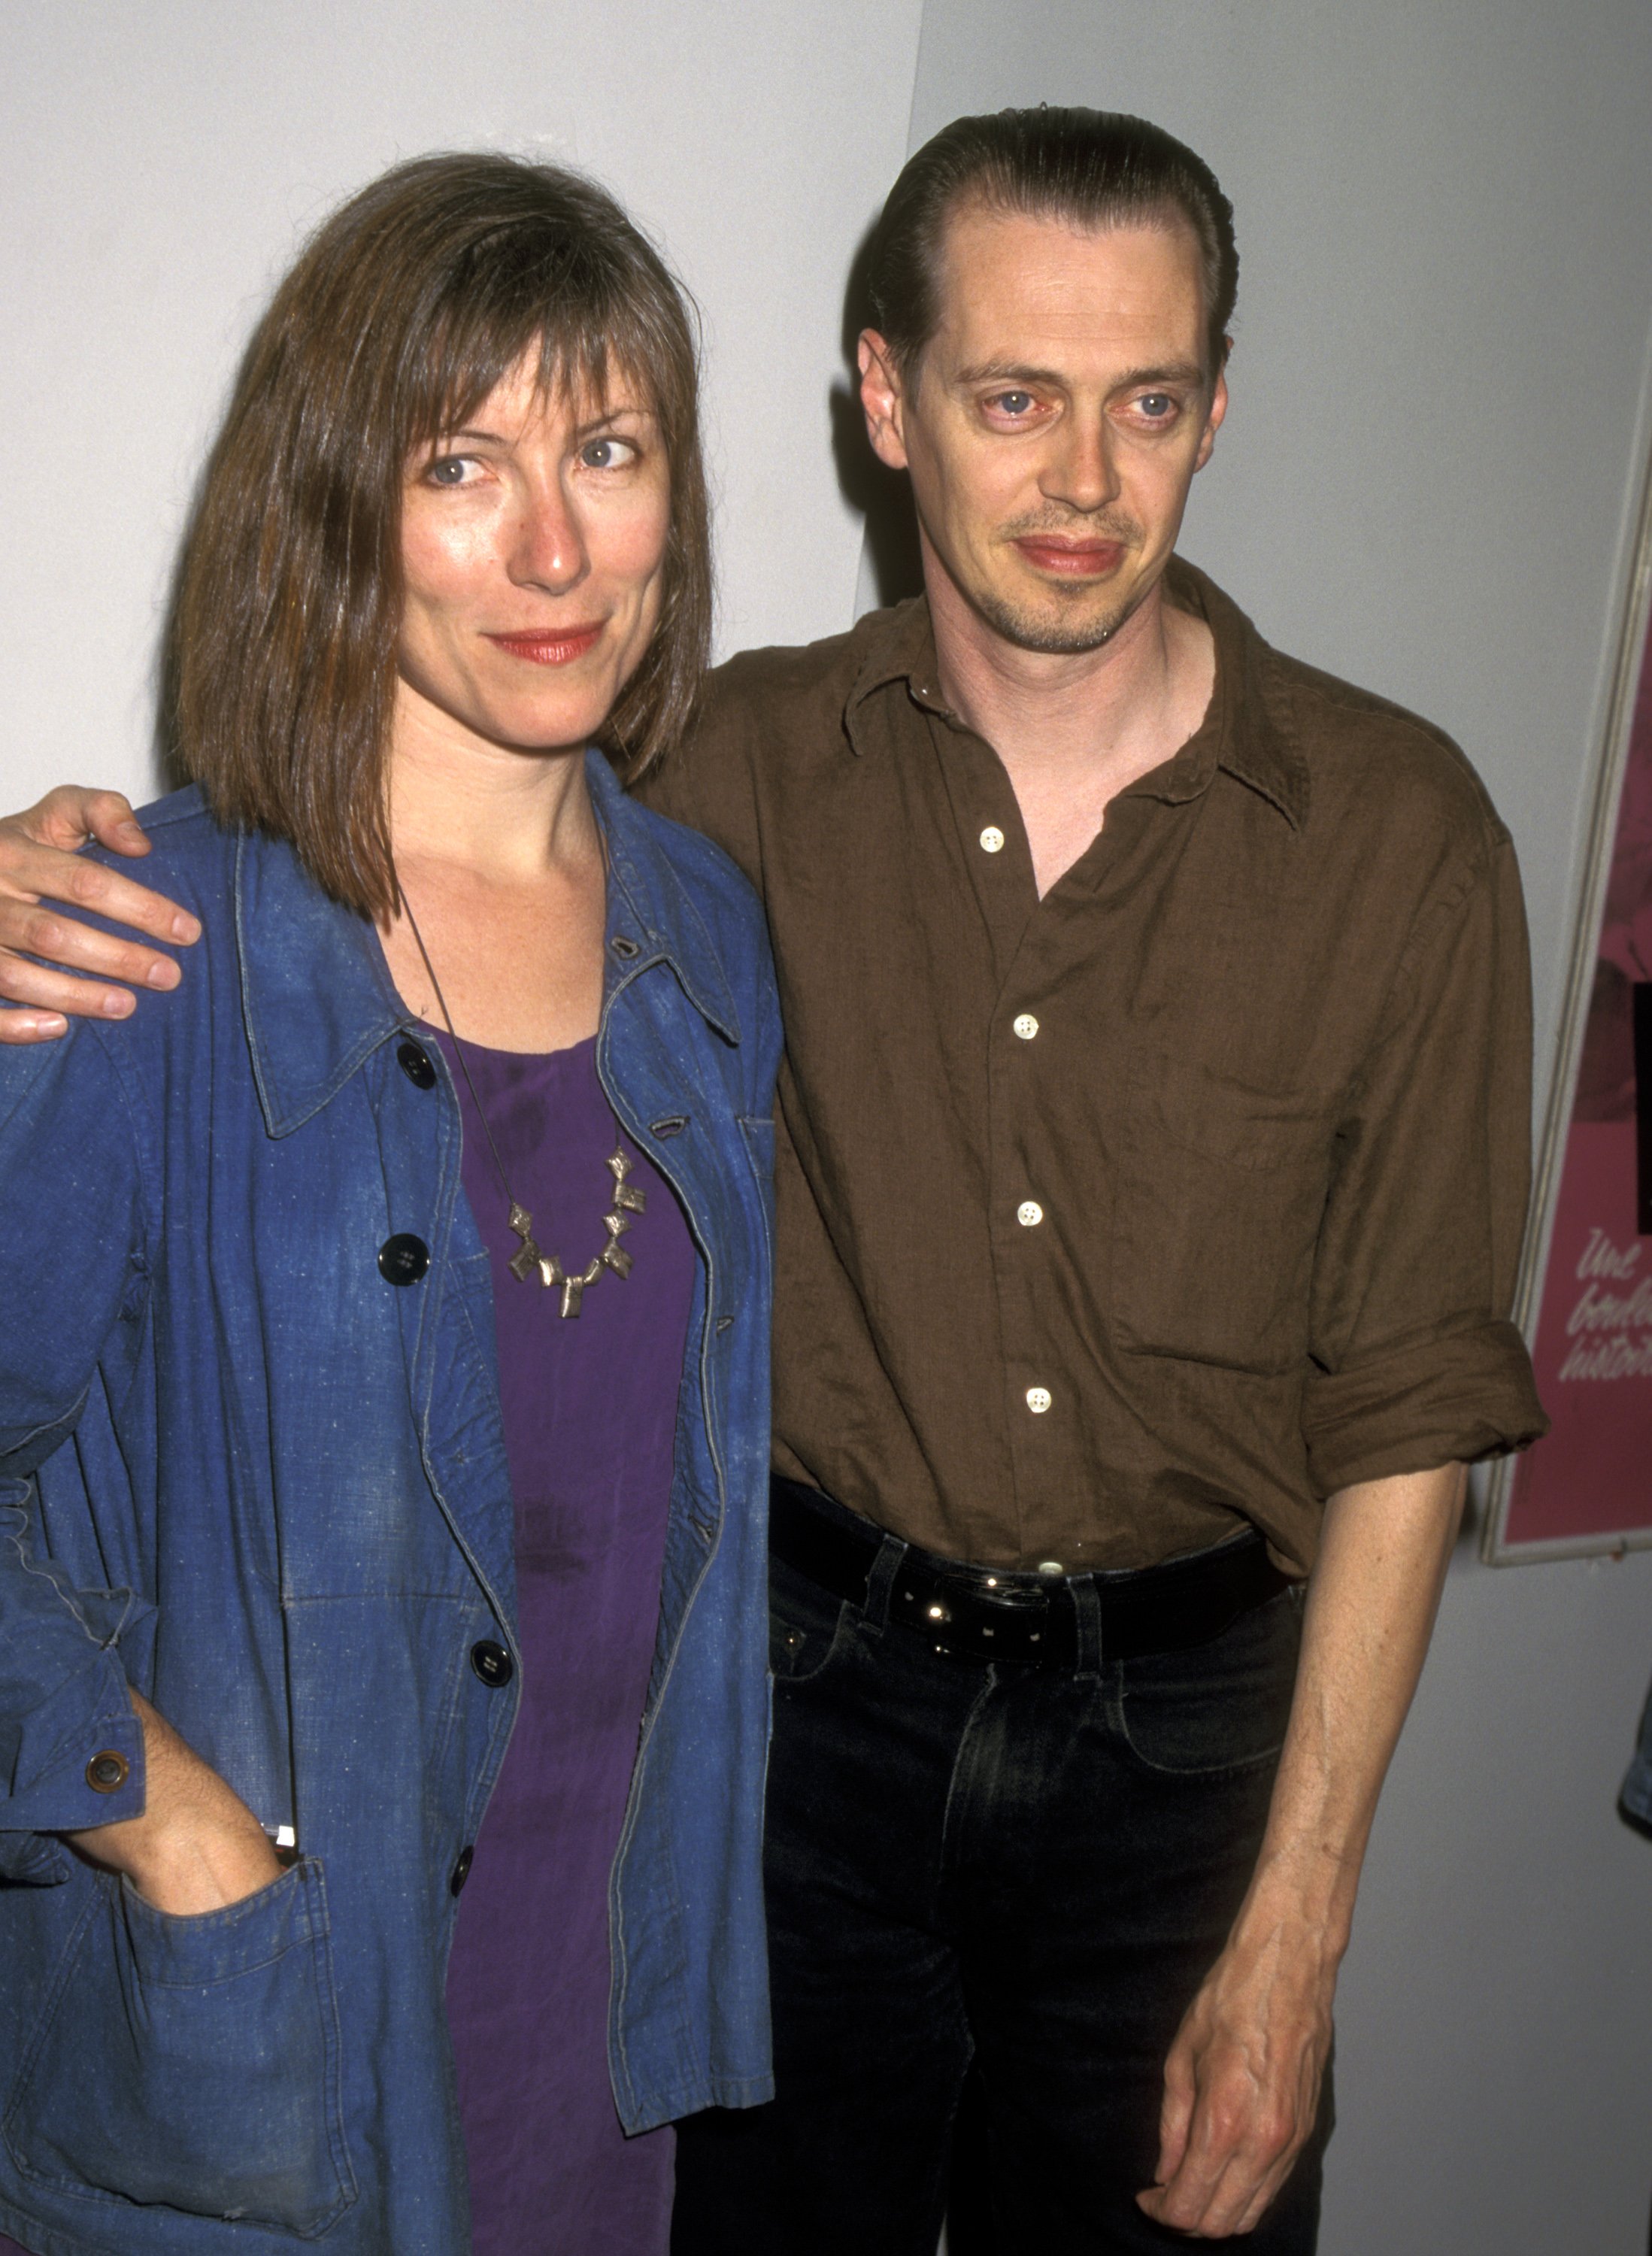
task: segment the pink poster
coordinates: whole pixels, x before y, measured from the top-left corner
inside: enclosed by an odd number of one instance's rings
[[[1492,1555],[1501,1559],[1600,1550],[1652,1540],[1652,628],[1648,628],[1632,706],[1570,1119],[1548,1176],[1554,1207],[1533,1349],[1539,1393],[1553,1421],[1552,1433],[1515,1462],[1506,1480],[1501,1522]]]

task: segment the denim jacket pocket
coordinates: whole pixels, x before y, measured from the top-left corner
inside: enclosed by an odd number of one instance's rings
[[[1112,1298],[1120,1336],[1130,1349],[1262,1373],[1299,1366],[1307,1351],[1310,1278],[1318,1224],[1327,1193],[1334,1136],[1330,1106],[1250,1089],[1190,1059],[1149,1053],[1135,1064],[1120,1151],[1112,1240]]]
[[[25,2056],[6,2111],[4,2137],[20,2171],[38,2182],[91,2198],[153,2205],[313,2237],[323,2231],[357,2196],[342,2133],[338,2022],[324,1875],[319,1862],[305,1858],[268,1887],[223,1910],[187,1917],[161,1914],[125,1885],[98,1874]]]

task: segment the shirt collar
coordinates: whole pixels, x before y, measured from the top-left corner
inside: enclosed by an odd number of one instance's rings
[[[323,894],[287,844],[248,832],[236,842],[235,916],[244,1013],[261,1108],[271,1136],[290,1134],[326,1104],[383,1041],[417,1026],[394,987],[369,922]],[[658,961],[667,962],[690,1003],[724,1038],[738,1043],[740,1029],[729,983],[696,905],[650,827],[656,821],[626,796],[605,757],[589,751],[586,774],[611,861],[604,949],[610,992]]]
[[[1205,619],[1216,642],[1216,681],[1210,706],[1199,728],[1169,760],[1128,788],[1130,793],[1178,802],[1200,796],[1220,767],[1266,798],[1295,828],[1301,828],[1309,807],[1310,781],[1290,706],[1268,647],[1246,615],[1202,572],[1177,556],[1167,568],[1166,589],[1177,605]],[[865,732],[856,729],[857,710],[876,694],[898,682],[917,705],[945,720],[955,719],[940,692],[933,631],[927,600],[920,596],[861,623],[866,649],[844,709],[850,743],[858,754],[864,749]]]

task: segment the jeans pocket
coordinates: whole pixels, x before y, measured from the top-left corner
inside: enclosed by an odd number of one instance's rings
[[[770,1667],[777,1684],[798,1686],[819,1675],[843,1644],[854,1610],[778,1560],[772,1560],[770,1593]]]
[[[1248,1611],[1206,1646],[1123,1662],[1118,1718],[1123,1736],[1135,1759],[1152,1771],[1192,1777],[1249,1769],[1276,1759],[1288,1724],[1299,1646],[1301,1607],[1289,1590]]]
[[[5,2142],[24,2175],[70,2194],[152,2205],[311,2237],[322,2232],[357,2196],[342,2133],[338,2022],[324,1875],[319,1862],[305,1858],[266,1888],[221,1911],[184,1917],[161,1914],[126,1885],[96,1874],[90,1902],[75,1931],[20,2069],[4,2122]]]

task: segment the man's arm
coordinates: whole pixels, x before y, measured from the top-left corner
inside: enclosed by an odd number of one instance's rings
[[[1462,1510],[1465,1470],[1455,1466],[1350,1485],[1326,1504],[1321,1550],[1309,1585],[1298,1681],[1257,1869],[1225,1949],[1186,2014],[1167,2063],[1156,2185],[1137,2196],[1143,2210],[1163,2225],[1211,2238],[1253,2230],[1312,2132],[1331,2043],[1335,1981],[1350,1936],[1357,1886],[1382,1784],[1421,1672]]]
[[[74,852],[93,838],[112,850],[131,857],[147,854],[150,846],[126,800],[118,793],[67,786],[53,792],[25,814],[0,820],[0,1002],[19,1007],[0,1008],[0,1043],[21,1044],[60,1037],[70,1016],[122,1018],[135,1006],[134,987],[164,991],[177,986],[178,964],[165,952],[115,937],[50,909],[49,902],[89,911],[172,945],[190,945],[199,935],[199,922],[180,906]]]
[[[1409,813],[1419,838],[1434,840],[1385,1009],[1348,1097],[1316,1255],[1302,1411],[1309,1486],[1328,1496],[1320,1555],[1310,1580],[1297,1688],[1258,1868],[1227,1944],[1188,2013],[1168,2060],[1157,2185],[1139,2197],[1150,2216],[1211,2238],[1253,2226],[1311,2131],[1331,2038],[1331,2006],[1377,1797],[1420,1672],[1461,1508],[1463,1461],[1521,1447],[1545,1429],[1523,1341],[1508,1321],[1528,1181],[1530,995],[1521,898],[1510,841],[1456,760],[1412,771],[1420,793]]]

